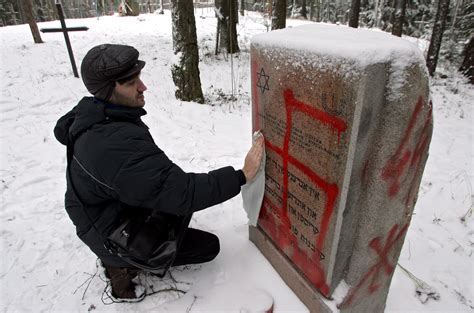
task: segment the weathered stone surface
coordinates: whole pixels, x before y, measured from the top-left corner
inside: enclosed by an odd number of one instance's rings
[[[431,106],[429,102],[428,79],[421,54],[412,46],[401,39],[385,34],[333,26],[310,25],[257,36],[252,40],[251,55],[253,116],[253,130],[262,129],[266,139],[266,186],[258,226],[271,240],[279,252],[290,260],[296,271],[284,271],[282,265],[275,267],[290,286],[301,279],[289,273],[300,273],[311,287],[328,298],[342,279],[352,287],[339,306],[343,312],[382,312],[391,279],[411,217],[426,158],[432,130]],[[350,52],[331,49],[331,43],[345,41]],[[252,239],[261,250],[268,249],[267,244],[253,235]],[[306,44],[308,36],[318,44]],[[351,43],[351,38],[359,38]]]

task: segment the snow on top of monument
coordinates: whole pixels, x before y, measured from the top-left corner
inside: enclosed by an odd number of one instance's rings
[[[352,28],[345,26],[331,25],[318,23],[272,31],[268,33],[257,35],[252,38],[252,44],[263,47],[268,48],[272,47],[293,50],[298,50],[303,53],[310,52],[349,60],[363,66],[394,60],[398,62],[402,61],[406,65],[418,62],[424,63],[423,55],[416,45],[406,40],[389,34],[384,32]]]

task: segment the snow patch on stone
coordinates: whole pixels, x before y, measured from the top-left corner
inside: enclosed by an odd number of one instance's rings
[[[391,100],[399,98],[404,82],[406,82],[407,68],[418,65],[424,68],[425,61],[422,53],[416,45],[404,39],[382,32],[363,29],[356,29],[343,26],[324,24],[310,24],[286,29],[273,31],[269,33],[257,35],[252,38],[252,45],[261,48],[266,55],[285,56],[304,73],[307,69],[302,65],[298,59],[304,59],[303,64],[312,64],[315,68],[324,69],[334,68],[335,63],[339,66],[342,75],[354,76],[355,72],[372,65],[386,63],[389,67],[387,98]]]

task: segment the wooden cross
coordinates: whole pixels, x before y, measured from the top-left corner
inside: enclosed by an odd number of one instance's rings
[[[64,16],[61,3],[61,0],[56,0],[56,6],[60,21],[61,25],[61,28],[43,28],[39,30],[44,33],[51,32],[63,32],[68,52],[72,67],[73,71],[75,77],[79,78],[79,77],[73,53],[68,34],[68,31],[87,31],[89,27],[80,26],[82,27],[75,27],[67,28],[65,23]]]

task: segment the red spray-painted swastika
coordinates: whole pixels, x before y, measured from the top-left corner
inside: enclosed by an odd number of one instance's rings
[[[395,244],[402,239],[409,225],[408,223],[400,229],[398,224],[394,225],[389,232],[383,248],[380,237],[376,237],[370,241],[369,246],[375,253],[378,257],[378,261],[365,273],[357,285],[353,288],[351,290],[344,300],[339,306],[339,308],[343,308],[352,304],[357,297],[363,291],[363,287],[367,285],[366,289],[368,294],[372,294],[378,290],[379,290],[380,286],[377,282],[380,273],[385,274],[385,276],[389,276],[393,272],[395,264],[391,264],[389,261],[389,255],[394,248]]]
[[[331,217],[332,216],[339,190],[338,185],[329,183],[318,175],[307,166],[288,153],[293,120],[293,113],[300,112],[309,117],[322,123],[338,133],[338,139],[341,133],[347,131],[347,125],[345,121],[295,99],[293,92],[289,88],[283,92],[286,112],[286,128],[283,143],[283,148],[278,147],[267,139],[265,140],[266,147],[277,154],[282,158],[283,166],[283,177],[282,206],[278,207],[265,195],[259,220],[259,224],[270,233],[272,237],[283,251],[290,250],[289,256],[295,265],[303,271],[307,277],[324,295],[328,296],[329,292],[329,287],[325,280],[325,274],[320,263],[321,259],[324,258],[322,252]],[[314,185],[318,187],[326,193],[327,197],[322,216],[319,234],[316,243],[316,250],[313,255],[309,256],[304,252],[297,248],[297,244],[298,238],[293,235],[290,230],[291,225],[288,214],[288,168],[289,164],[295,167],[307,176]],[[278,226],[275,220],[271,220],[269,209],[279,216]],[[254,125],[258,125],[258,110],[256,110]],[[256,67],[253,63],[253,71],[256,72]],[[253,104],[258,106],[258,100]]]
[[[421,159],[427,149],[430,138],[430,125],[432,114],[432,106],[431,101],[428,106],[429,108],[422,131],[417,140],[414,148],[407,145],[414,133],[414,128],[419,117],[425,102],[421,96],[420,96],[402,139],[395,153],[387,162],[383,169],[381,176],[388,184],[388,196],[392,198],[398,194],[402,184],[408,175],[411,173],[413,177],[409,183],[409,188],[405,200],[405,206],[409,205],[414,196],[414,184],[416,184],[416,174],[418,171]]]
[[[432,114],[432,105],[430,101],[428,108],[423,127],[417,138],[412,137],[416,135],[415,128],[416,124],[422,114],[425,103],[424,99],[420,96],[399,144],[395,152],[387,161],[382,170],[381,177],[388,185],[387,193],[389,198],[393,198],[399,194],[403,185],[409,185],[404,198],[406,208],[409,208],[409,206],[416,195],[416,178],[420,168],[422,157],[426,152],[430,139],[430,129]],[[409,225],[408,223],[398,231],[399,225],[393,226],[389,232],[385,245],[383,248],[379,236],[370,241],[368,247],[378,255],[378,262],[370,268],[362,277],[358,284],[352,288],[348,295],[340,305],[341,308],[346,307],[352,304],[356,298],[361,297],[367,294],[372,294],[378,290],[380,286],[377,282],[380,273],[384,273],[387,277],[394,271],[394,266],[389,261],[388,257],[395,244],[402,239]],[[369,159],[367,159],[362,170],[362,181],[367,182],[369,175],[370,168]],[[366,292],[362,294],[364,285]],[[414,141],[415,145],[408,144]]]

